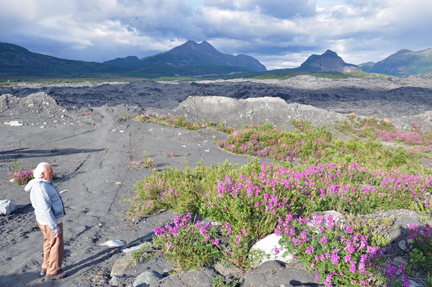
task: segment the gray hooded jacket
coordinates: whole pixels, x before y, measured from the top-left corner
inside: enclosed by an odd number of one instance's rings
[[[45,222],[51,229],[53,234],[55,234],[60,230],[57,223],[57,219],[63,218],[65,214],[64,205],[60,195],[50,180],[38,179],[33,179],[26,185],[25,190],[26,192],[30,192],[30,198],[32,205],[35,210],[36,219]]]

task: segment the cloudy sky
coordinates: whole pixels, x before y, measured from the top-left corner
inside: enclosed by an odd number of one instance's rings
[[[376,62],[403,48],[415,51],[432,48],[432,0],[426,0],[12,0],[0,0],[0,41],[19,45],[35,52],[68,59],[103,62],[111,59],[133,55],[140,58],[169,50],[189,40],[198,42],[207,41],[221,52],[233,54],[247,54],[256,58],[269,69],[297,67],[312,54],[322,54],[328,49],[335,51],[347,62],[355,64],[371,61]]]

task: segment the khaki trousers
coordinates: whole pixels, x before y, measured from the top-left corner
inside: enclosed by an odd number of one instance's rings
[[[50,276],[55,275],[61,272],[61,268],[64,251],[63,230],[63,223],[58,224],[61,231],[60,235],[57,239],[54,235],[48,225],[40,225],[38,222],[38,225],[42,232],[44,237],[43,252],[44,257],[42,267],[42,271],[46,270],[46,275]]]

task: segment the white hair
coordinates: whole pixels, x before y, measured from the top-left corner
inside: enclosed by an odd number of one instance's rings
[[[37,165],[38,166],[34,169],[33,174],[34,178],[37,179],[42,179],[42,173],[47,172],[47,166],[50,166],[50,164],[46,162],[42,162]]]

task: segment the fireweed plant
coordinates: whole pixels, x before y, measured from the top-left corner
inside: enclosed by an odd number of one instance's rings
[[[365,118],[359,118],[354,115],[356,114],[349,114],[348,119],[335,125],[335,128],[341,132],[348,135],[355,135],[359,137],[368,139],[402,143],[414,147],[407,149],[411,152],[417,151],[430,152],[431,148],[427,147],[432,144],[432,131],[422,131],[418,125],[414,122],[411,123],[410,132],[404,132],[398,131],[388,119],[379,120],[373,117]]]
[[[297,131],[291,132],[276,129],[269,125],[254,126],[246,129],[233,131],[226,139],[218,143],[219,147],[234,153],[243,154],[247,154],[253,156],[262,157],[284,162],[289,162],[293,160],[299,160],[309,163],[318,163],[333,162],[350,163],[354,162],[363,165],[367,165],[372,162],[379,167],[386,169],[390,169],[403,166],[419,166],[419,152],[408,153],[406,149],[402,147],[395,148],[383,147],[380,142],[371,140],[364,142],[357,139],[353,139],[346,141],[335,138],[328,128],[324,127],[317,127],[300,120],[293,120],[292,123],[297,129]]]
[[[11,180],[16,184],[18,185],[22,185],[26,184],[35,177],[33,175],[33,169],[36,167],[21,166],[18,160],[13,160],[14,164],[15,165],[9,166],[8,177]]]
[[[132,200],[134,208],[141,207],[138,211],[131,208],[130,212],[141,215],[156,212],[161,209],[176,208],[187,198],[188,202],[182,205],[184,209],[203,214],[222,223],[223,227],[218,230],[214,229],[209,234],[208,240],[221,243],[218,247],[207,245],[212,248],[209,254],[218,250],[227,256],[235,266],[244,269],[254,265],[248,261],[251,246],[259,239],[278,230],[273,229],[280,225],[280,218],[286,218],[291,213],[305,217],[311,215],[314,211],[337,210],[343,213],[360,214],[370,213],[374,211],[405,208],[416,210],[426,214],[430,213],[430,204],[425,194],[431,187],[432,176],[411,175],[402,173],[373,171],[355,164],[338,165],[330,163],[310,166],[302,170],[289,169],[283,166],[262,164],[254,161],[240,168],[226,163],[217,168],[209,168],[202,165],[185,171],[167,170],[147,179],[147,184],[142,185],[136,190],[137,198]],[[177,244],[185,244],[184,240],[172,235],[175,239],[164,243],[174,247],[167,250],[162,249],[168,260],[174,260],[170,252],[175,252]],[[368,245],[373,246],[385,243],[371,236],[368,240]],[[193,231],[189,229],[177,228],[176,235],[186,231],[190,236]],[[365,279],[357,274],[352,280],[359,282]],[[214,170],[211,180],[205,179],[210,170]],[[383,279],[377,275],[375,282]],[[196,267],[208,264],[200,262]],[[333,271],[325,269],[322,274]],[[221,174],[230,174],[222,178]],[[218,236],[225,233],[225,237]],[[196,240],[189,238],[189,242]],[[367,232],[360,235],[366,236]],[[332,229],[327,232],[336,231]]]
[[[31,170],[20,170],[22,171],[13,172],[9,171],[8,173],[8,177],[15,183],[18,185],[22,185],[26,184],[31,180],[34,178],[33,175],[33,171]]]
[[[428,273],[432,272],[432,267],[430,263],[432,260],[432,232],[431,223],[429,223],[424,226],[426,227],[421,227],[416,224],[411,224],[407,226],[409,230],[408,235],[413,241],[413,250],[411,251],[410,262],[411,272],[418,271],[430,274]]]
[[[151,176],[135,185],[135,198],[129,200],[132,204],[129,210],[130,216],[143,216],[167,209],[173,209],[178,212],[200,213],[222,224],[217,226],[192,221],[189,214],[183,222],[179,216],[173,224],[155,230],[155,241],[169,262],[179,271],[212,264],[221,258],[244,270],[254,265],[250,260],[251,246],[258,240],[273,232],[283,236],[286,247],[295,253],[296,257],[305,262],[307,267],[318,271],[318,276],[325,281],[327,286],[376,286],[384,282],[399,280],[400,287],[408,285],[403,266],[393,267],[390,261],[384,259],[384,246],[388,244],[387,238],[370,233],[356,225],[337,226],[328,219],[318,219],[314,211],[336,210],[345,214],[367,214],[378,210],[411,209],[430,216],[430,202],[426,194],[431,191],[431,171],[419,165],[420,152],[408,152],[404,147],[392,148],[382,147],[379,141],[369,140],[365,142],[355,138],[346,142],[334,138],[329,129],[314,127],[303,121],[292,121],[297,131],[289,132],[274,129],[271,125],[249,126],[239,131],[234,130],[219,146],[233,152],[274,159],[273,165],[261,164],[256,159],[242,166],[226,162],[218,166],[207,167],[200,163],[195,169],[188,166],[183,171],[168,167],[165,171],[154,170]],[[328,224],[322,231],[309,225],[317,220]],[[289,163],[293,159],[297,160],[297,167]]]
[[[279,218],[275,233],[282,236],[281,245],[287,249],[287,253],[294,254],[300,261],[304,262],[306,268],[318,271],[317,277],[325,281],[325,286],[379,286],[395,278],[399,279],[398,285],[406,287],[411,285],[405,273],[405,265],[393,267],[384,255],[385,249],[381,246],[371,245],[368,235],[362,235],[349,226],[344,227],[336,225],[331,215],[319,217],[315,212],[311,218],[301,218],[295,219],[290,213],[285,219]]]

